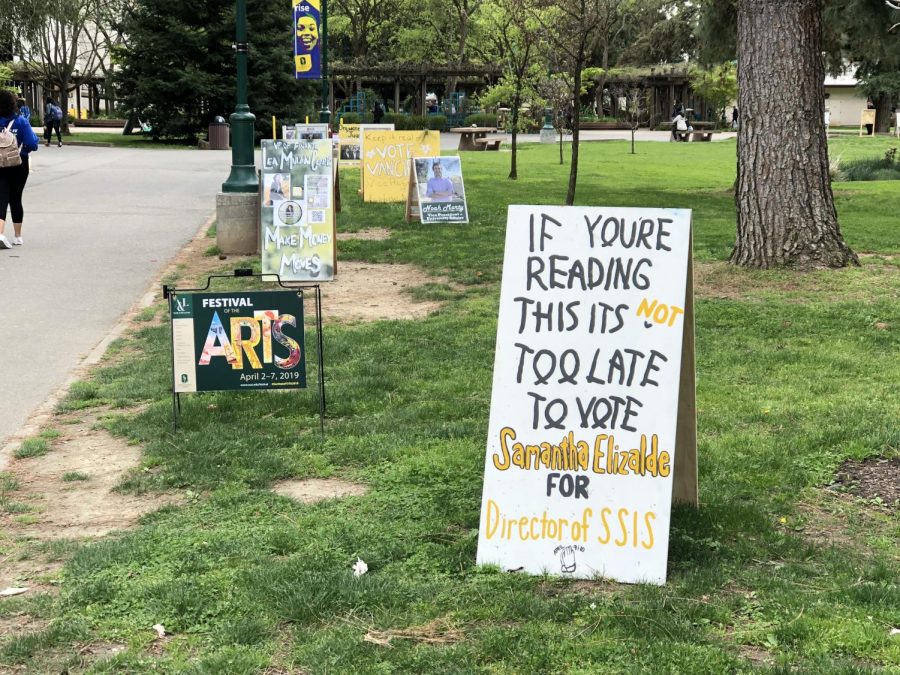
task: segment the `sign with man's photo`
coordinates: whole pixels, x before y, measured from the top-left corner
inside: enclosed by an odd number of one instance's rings
[[[423,224],[444,223],[468,223],[467,206],[460,159],[457,155],[447,157],[426,157],[413,159],[413,172],[415,188],[411,196],[418,202],[420,219]]]

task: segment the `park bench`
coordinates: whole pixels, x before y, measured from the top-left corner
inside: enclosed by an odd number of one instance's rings
[[[716,132],[711,130],[703,129],[695,129],[691,132],[688,132],[691,136],[690,140],[696,142],[710,142],[713,136]]]
[[[486,151],[490,150],[495,151],[499,151],[503,139],[499,138],[478,138],[473,141],[479,149]]]

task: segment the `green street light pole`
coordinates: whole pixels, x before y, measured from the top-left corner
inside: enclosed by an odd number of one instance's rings
[[[322,107],[319,113],[319,122],[327,124],[330,123],[331,112],[329,108],[328,65],[328,50],[327,9],[327,0],[321,0],[321,65],[322,87],[321,91],[322,103]]]
[[[228,193],[252,193],[258,191],[258,179],[256,174],[255,159],[254,129],[255,115],[251,114],[247,99],[247,61],[248,55],[246,9],[246,0],[236,0],[236,35],[234,48],[236,52],[237,80],[237,96],[235,112],[230,115],[231,129],[232,163],[230,175],[222,186],[222,191]]]

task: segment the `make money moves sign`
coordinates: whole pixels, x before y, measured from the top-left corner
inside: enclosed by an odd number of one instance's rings
[[[295,63],[295,79],[321,79],[321,46],[319,29],[321,20],[321,0],[293,0],[294,59]]]
[[[477,561],[536,574],[547,572],[581,578],[604,577],[626,582],[665,583],[684,329],[694,319],[685,312],[691,221],[689,210],[583,207],[509,206]]]
[[[334,280],[336,253],[334,234],[334,182],[331,144],[328,139],[305,141],[275,141],[266,139],[261,142],[262,157],[260,211],[262,273],[279,274],[281,281],[298,281],[313,282]]]
[[[274,389],[293,389],[306,387],[303,312],[302,297],[291,291],[267,291],[263,292],[201,293],[175,294],[172,300],[172,329],[175,393],[223,390]]]

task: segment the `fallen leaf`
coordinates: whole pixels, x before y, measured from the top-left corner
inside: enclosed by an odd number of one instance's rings
[[[10,587],[0,591],[0,597],[16,596],[25,593],[30,589],[26,588],[18,588]]]

